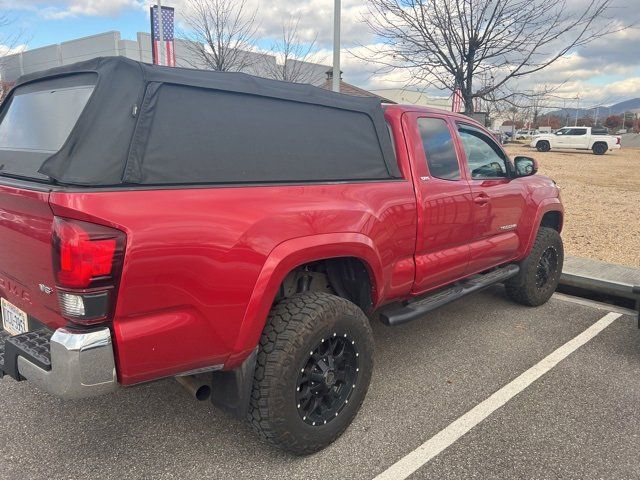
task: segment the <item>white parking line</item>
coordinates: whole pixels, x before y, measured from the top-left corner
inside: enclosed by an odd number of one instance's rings
[[[427,441],[377,476],[373,480],[399,480],[404,479],[426,464],[518,394],[579,348],[591,340],[623,314],[610,312],[583,332],[556,350],[479,404],[460,417]]]

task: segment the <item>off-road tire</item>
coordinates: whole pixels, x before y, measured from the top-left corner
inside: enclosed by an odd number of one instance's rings
[[[542,152],[546,152],[550,151],[551,147],[549,142],[545,140],[543,140],[536,143],[536,147],[537,151]]]
[[[598,142],[593,145],[592,150],[595,155],[604,155],[608,150],[608,146],[606,143],[602,142]]]
[[[369,321],[361,309],[347,300],[330,294],[320,292],[294,295],[277,303],[271,311],[261,336],[249,408],[247,417],[255,431],[265,440],[273,445],[296,455],[307,455],[323,449],[339,437],[350,424],[361,406],[370,382],[373,365],[374,342]],[[302,366],[306,365],[312,350],[334,334],[348,339],[357,350],[358,371],[354,386],[340,412],[326,424],[311,425],[302,419],[296,399],[296,391]]]
[[[530,253],[520,264],[520,271],[518,275],[505,283],[506,291],[509,297],[516,302],[528,306],[538,306],[547,302],[556,289],[561,275],[564,257],[563,244],[560,235],[554,228],[540,227],[533,247]],[[539,268],[543,255],[550,250],[555,255],[556,261],[555,268],[553,268],[548,279],[543,285],[539,287]]]

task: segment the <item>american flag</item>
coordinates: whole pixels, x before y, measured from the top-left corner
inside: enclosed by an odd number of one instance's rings
[[[162,24],[166,59],[165,64],[172,67],[175,66],[174,33],[174,7],[161,7],[161,18]],[[157,5],[151,7],[151,24],[152,50],[153,64],[161,64],[160,51],[160,39],[158,11]]]
[[[462,111],[464,102],[461,92],[460,88],[456,88],[454,91],[452,101],[452,112],[457,113]]]

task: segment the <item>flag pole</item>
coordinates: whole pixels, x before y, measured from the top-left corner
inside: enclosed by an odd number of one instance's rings
[[[157,0],[157,9],[158,13],[157,13],[159,33],[159,48],[160,58],[159,65],[165,65],[165,48],[163,27],[162,8],[161,0]]]
[[[333,67],[332,90],[336,92],[340,92],[340,27],[341,5],[341,0],[334,0],[334,23],[333,56]]]

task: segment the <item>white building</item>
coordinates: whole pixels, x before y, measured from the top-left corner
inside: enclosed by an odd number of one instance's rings
[[[21,75],[69,64],[101,56],[123,56],[131,59],[148,63],[152,63],[151,47],[151,37],[149,33],[139,32],[136,40],[121,39],[121,34],[117,31],[111,31],[56,44],[27,50],[21,53],[6,56],[0,62],[0,78],[4,84],[12,84]],[[246,53],[252,57],[249,62],[251,66],[246,69],[246,73],[262,76],[266,76],[266,72],[273,72],[276,64],[276,59],[273,55],[250,52]],[[184,40],[176,39],[175,44],[176,65],[181,67],[204,68],[202,61],[189,49],[188,42]],[[305,63],[304,67],[310,72],[305,75],[313,85],[322,85],[326,78],[326,72],[330,67],[326,65]]]

